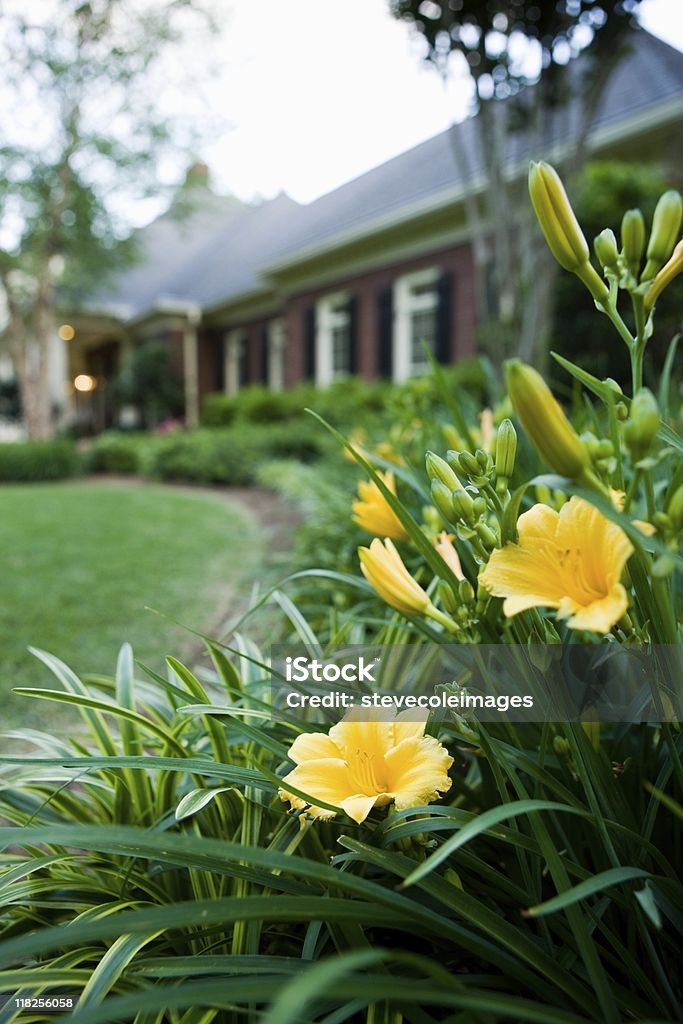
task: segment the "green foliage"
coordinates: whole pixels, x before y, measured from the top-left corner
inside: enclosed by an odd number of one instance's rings
[[[93,473],[132,474],[140,472],[142,465],[142,448],[140,441],[122,433],[106,433],[96,437],[87,450],[85,458],[86,471]]]
[[[166,480],[180,480],[199,483],[217,483],[235,486],[246,485],[255,481],[260,462],[274,458],[294,458],[306,463],[319,457],[328,443],[319,427],[312,421],[289,424],[286,431],[274,426],[248,426],[244,424],[225,429],[201,430],[187,433],[177,432],[158,440],[150,449],[147,471],[151,476]]]
[[[641,1],[635,0],[626,5],[614,0],[603,2],[598,13],[589,0],[543,4],[521,2],[493,5],[485,0],[458,0],[452,3],[427,5],[419,0],[391,0],[390,7],[394,17],[406,21],[423,36],[428,48],[428,58],[442,71],[448,70],[448,57],[453,52],[463,55],[478,86],[479,99],[484,101],[495,98],[507,99],[532,83],[527,68],[517,57],[520,36],[532,41],[540,47],[543,59],[540,73],[544,79],[546,102],[564,103],[570,90],[563,96],[558,89],[567,61],[558,58],[558,45],[574,34],[580,24],[593,30],[586,47],[592,56],[599,58],[616,49],[631,27],[630,16]],[[496,47],[490,46],[490,37],[495,33]],[[547,78],[556,90],[549,89]]]
[[[57,702],[83,719],[79,742],[34,732],[20,737],[34,752],[1,758],[0,816],[11,826],[0,829],[0,847],[6,849],[0,883],[7,891],[0,941],[0,981],[13,993],[63,986],[81,994],[81,1024],[147,1020],[225,1022],[258,1006],[269,1024],[319,1020],[360,1021],[401,1019],[422,1024],[448,1020],[525,1021],[540,1024],[597,1024],[676,1019],[681,996],[676,925],[683,892],[674,865],[683,827],[658,727],[604,730],[597,750],[580,725],[479,726],[474,748],[454,724],[438,732],[458,759],[453,789],[439,804],[392,813],[378,809],[360,826],[342,817],[302,825],[276,794],[293,737],[311,726],[267,707],[267,667],[260,651],[238,634],[233,657],[213,646],[214,671],[201,680],[171,658],[169,678],[141,679],[127,645],[120,652],[116,675],[85,682],[52,656],[36,652],[57,679],[51,690],[25,690],[23,697]],[[24,1011],[16,1020],[38,1021]]]
[[[221,392],[207,394],[203,401],[200,416],[200,422],[203,427],[225,427],[232,426],[236,417],[236,408],[235,397]]]
[[[613,230],[620,246],[620,226],[624,210],[638,208],[642,210],[648,232],[657,199],[670,185],[657,167],[616,161],[595,161],[586,165],[581,174],[576,194],[576,213],[589,244],[605,227]],[[581,282],[572,275],[562,274],[557,281],[557,303],[551,338],[551,348],[576,362],[599,378],[609,376],[620,381],[628,378],[629,355],[606,317],[596,317],[594,303]],[[658,332],[650,342],[655,364],[662,365],[669,340],[680,329],[680,303],[676,296],[665,292],[657,304]]]
[[[27,482],[57,480],[77,475],[82,469],[82,458],[75,444],[66,438],[52,441],[36,441],[4,443],[0,444],[0,482]]]
[[[179,416],[183,408],[183,387],[177,373],[173,370],[168,346],[160,342],[150,341],[134,347],[122,371],[113,383],[115,397],[119,405],[131,405],[136,408],[145,427],[153,427],[165,419]]]
[[[392,386],[384,382],[371,382],[357,376],[333,383],[329,388],[320,389],[308,384],[301,384],[285,391],[275,392],[259,385],[245,387],[235,395],[211,394],[204,401],[201,416],[202,425],[208,427],[220,427],[229,426],[236,422],[262,424],[293,421],[304,416],[306,408],[311,408],[328,420],[338,425],[352,426],[383,410],[388,396],[393,390]]]
[[[56,318],[56,302],[77,304],[110,274],[140,255],[119,212],[150,191],[159,196],[158,162],[192,143],[185,132],[181,141],[175,126],[154,101],[152,83],[172,49],[191,33],[197,46],[206,21],[201,0],[186,0],[172,5],[154,0],[141,6],[134,2],[56,0],[36,7],[20,5],[4,12],[0,28],[0,58],[5,74],[3,143],[0,147],[0,226],[4,240],[0,252],[0,292],[7,307],[15,361],[30,436],[52,436],[49,377],[44,371]],[[193,62],[175,59],[176,71],[190,67]],[[21,109],[22,117],[6,116]]]

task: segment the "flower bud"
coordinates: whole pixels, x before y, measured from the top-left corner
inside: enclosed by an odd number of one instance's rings
[[[474,602],[475,598],[475,593],[471,583],[466,579],[459,580],[458,591],[459,600],[464,604],[470,604]]]
[[[662,265],[668,260],[678,239],[683,215],[683,202],[679,193],[675,190],[670,190],[663,194],[658,201],[653,218],[653,223],[647,250],[647,262],[641,280],[646,281],[653,278]]]
[[[532,203],[538,220],[552,254],[563,268],[576,274],[584,283],[596,301],[603,303],[607,301],[609,294],[607,287],[590,263],[588,245],[579,225],[558,174],[548,163],[531,162],[529,174],[529,190]]]
[[[430,487],[432,501],[447,522],[454,521],[454,514],[451,490],[439,479],[432,479]]]
[[[618,258],[618,251],[616,238],[612,229],[606,228],[594,239],[594,250],[597,258],[604,270],[608,271],[612,271],[616,269]]]
[[[456,475],[450,466],[446,463],[444,459],[432,452],[428,451],[425,458],[426,468],[427,473],[431,480],[440,480],[450,491],[462,488],[462,486]]]
[[[517,447],[517,436],[514,426],[509,418],[505,418],[499,426],[496,437],[495,452],[495,469],[498,482],[504,481],[504,487],[507,487],[507,482],[512,475],[514,470]]]
[[[668,286],[675,277],[683,271],[683,240],[676,245],[669,261],[661,268],[652,282],[644,298],[644,306],[646,311],[650,310],[663,290]]]
[[[459,609],[459,602],[450,585],[446,581],[440,580],[437,586],[437,592],[442,605],[450,615],[455,615]]]
[[[622,219],[621,228],[621,240],[623,257],[626,263],[627,268],[633,276],[637,279],[645,243],[645,225],[642,213],[639,209],[627,210]]]
[[[667,510],[667,514],[675,531],[683,530],[683,484],[677,488],[671,498]]]
[[[651,391],[647,388],[640,388],[636,393],[631,404],[629,419],[624,428],[624,439],[634,459],[639,459],[646,455],[659,430],[660,422],[658,405]]]
[[[487,512],[488,507],[487,500],[483,496],[479,495],[473,499],[473,505],[475,516],[479,517],[483,515]]]
[[[481,475],[482,469],[476,457],[468,451],[462,451],[459,456],[459,464],[464,474],[471,478],[477,477]]]
[[[435,545],[436,549],[444,561],[449,567],[454,575],[459,580],[463,578],[463,574],[459,556],[452,542],[452,535],[442,531],[435,540]]]
[[[493,461],[488,451],[478,448],[475,453],[475,457],[480,468],[485,473],[489,474],[493,467]]]
[[[485,550],[492,551],[499,545],[499,539],[489,525],[483,522],[479,522],[476,526],[476,532]]]
[[[456,520],[464,522],[469,527],[474,526],[476,517],[473,498],[465,491],[459,491],[451,496],[453,512]]]
[[[435,534],[439,532],[442,528],[442,520],[437,509],[432,504],[422,506],[422,520],[427,529],[428,533]]]
[[[671,553],[666,553],[659,556],[654,562],[650,570],[651,574],[654,579],[665,579],[674,573],[676,566],[676,561],[674,557]]]
[[[571,753],[571,747],[568,741],[563,736],[555,736],[553,739],[553,750],[561,758],[570,757]]]
[[[589,458],[578,436],[545,382],[537,371],[517,360],[510,360],[506,366],[508,391],[513,407],[529,438],[543,460],[555,471],[571,479],[579,479],[590,466]]]

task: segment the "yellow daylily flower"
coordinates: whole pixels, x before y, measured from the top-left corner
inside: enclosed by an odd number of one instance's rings
[[[387,538],[383,542],[376,537],[371,543],[369,548],[362,547],[358,549],[362,573],[380,597],[389,605],[405,615],[424,615],[438,622],[449,631],[455,631],[455,626],[452,620],[434,605],[425,591],[409,573],[391,540]]]
[[[387,539],[383,542],[376,537],[371,543],[369,548],[361,547],[358,551],[362,573],[381,598],[392,607],[404,614],[425,614],[432,602],[424,590],[409,573],[391,540]]]
[[[398,540],[406,540],[408,535],[396,514],[391,508],[377,485],[372,481],[361,481],[358,485],[359,500],[355,500],[352,504],[354,522],[369,533]],[[378,474],[392,494],[396,495],[396,487],[393,473],[389,471],[383,474]]]
[[[395,717],[381,709],[364,709],[354,708],[327,733],[306,733],[297,737],[289,751],[289,756],[297,766],[282,780],[309,795],[341,808],[356,822],[361,823],[375,806],[381,807],[393,802],[398,810],[423,805],[435,800],[452,786],[447,772],[454,760],[435,738],[424,735],[426,721],[410,721],[415,712],[404,712]],[[292,809],[307,809],[313,817],[331,818],[335,812],[319,807],[281,789],[280,798],[290,803]]]
[[[532,607],[557,608],[558,617],[567,619],[571,628],[606,634],[627,611],[628,598],[620,577],[633,548],[625,532],[585,500],[574,496],[558,512],[543,504],[537,504],[518,519],[518,541],[492,553],[490,560],[480,577],[481,583],[493,596],[505,598],[503,609],[506,616],[510,617]]]

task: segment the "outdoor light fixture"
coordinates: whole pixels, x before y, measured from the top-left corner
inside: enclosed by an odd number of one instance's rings
[[[93,391],[96,386],[96,379],[92,376],[88,374],[78,374],[74,379],[73,383],[76,391],[85,393]]]
[[[71,341],[75,336],[75,331],[74,327],[70,324],[65,323],[61,325],[58,329],[58,335],[61,340],[66,341]]]

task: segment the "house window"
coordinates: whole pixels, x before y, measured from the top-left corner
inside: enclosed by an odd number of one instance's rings
[[[227,333],[224,339],[224,391],[229,394],[236,394],[247,381],[247,339],[243,331],[234,330]]]
[[[318,302],[317,309],[316,354],[316,383],[321,386],[325,386],[336,380],[342,379],[351,373],[351,313],[348,295],[340,293],[326,297]]]
[[[267,385],[273,390],[282,390],[284,386],[284,324],[280,318],[269,321],[267,329]]]
[[[429,361],[424,347],[436,353],[439,309],[438,280],[439,272],[437,268],[429,269],[400,277],[394,284],[395,327],[394,334],[394,380],[401,381],[429,370]]]

